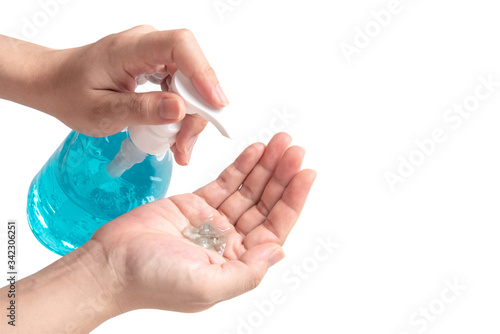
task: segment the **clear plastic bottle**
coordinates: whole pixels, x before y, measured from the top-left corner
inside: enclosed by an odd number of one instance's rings
[[[39,172],[32,181],[28,194],[27,216],[29,224],[35,236],[47,248],[60,255],[64,255],[85,243],[100,226],[138,206],[165,197],[170,182],[172,170],[172,156],[169,150],[163,155],[144,155],[142,162],[136,163],[117,177],[111,177],[105,169],[120,150],[122,143],[130,143],[128,132],[125,130],[112,136],[100,138],[91,137],[72,131]]]
[[[101,138],[89,137],[73,131],[55,152],[32,181],[28,195],[27,215],[29,224],[34,234],[43,245],[57,254],[64,255],[85,243],[100,226],[138,206],[165,197],[170,182],[172,170],[172,156],[169,149],[182,125],[182,121],[177,123],[162,125],[145,125],[133,126],[115,135]],[[170,89],[181,96],[185,102],[187,113],[197,113],[215,125],[222,135],[229,137],[226,125],[229,120],[225,112],[210,105],[199,95],[189,79],[178,70],[172,78]]]

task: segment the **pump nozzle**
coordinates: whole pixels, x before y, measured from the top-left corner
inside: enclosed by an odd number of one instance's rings
[[[175,141],[176,136],[182,125],[182,121],[164,125],[143,125],[128,127],[131,142],[122,145],[121,149],[114,159],[108,164],[107,169],[110,176],[115,177],[119,177],[123,172],[144,159],[146,154],[159,155],[165,153]],[[188,78],[178,70],[173,76],[169,90],[183,97],[186,107],[186,113],[191,114],[197,113],[215,126],[223,136],[230,138],[227,128],[229,121],[228,111],[227,108],[216,108],[211,105],[201,97],[193,85],[190,79]],[[145,152],[143,156],[136,151]]]
[[[186,107],[186,112],[189,114],[197,113],[215,126],[223,136],[230,138],[227,128],[229,121],[228,116],[229,112],[228,108],[216,108],[211,105],[201,97],[193,85],[190,79],[178,70],[173,76],[169,90],[183,97]],[[149,154],[161,154],[167,151],[175,141],[176,134],[181,129],[182,121],[177,123],[162,125],[145,125],[129,127],[128,129],[132,142],[141,150]]]
[[[197,113],[216,127],[223,136],[230,138],[227,127],[227,118],[228,112],[227,108],[216,108],[209,104],[206,100],[201,97],[192,83],[191,80],[179,71],[177,71],[173,76],[170,90],[184,98],[186,106],[186,112],[189,114]]]

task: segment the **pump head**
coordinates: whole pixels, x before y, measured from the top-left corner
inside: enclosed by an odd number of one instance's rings
[[[206,100],[201,97],[193,85],[190,79],[178,70],[173,76],[169,90],[181,96],[184,100],[186,107],[186,112],[189,114],[197,113],[215,126],[223,136],[230,138],[228,130],[229,118],[230,111],[229,108],[216,108],[209,104]],[[141,150],[149,154],[162,154],[166,152],[175,141],[175,138],[182,125],[182,121],[164,125],[147,125],[133,126],[128,129],[132,142]]]
[[[186,106],[186,112],[189,114],[197,113],[216,127],[223,136],[230,138],[227,127],[229,122],[228,115],[229,112],[228,107],[224,108],[216,108],[211,105],[204,99],[200,95],[192,83],[191,80],[179,71],[174,74],[170,87],[170,91],[178,94],[183,98]]]

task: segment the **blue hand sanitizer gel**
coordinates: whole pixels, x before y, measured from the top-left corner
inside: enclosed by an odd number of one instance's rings
[[[60,255],[64,255],[84,244],[100,226],[138,206],[165,197],[170,182],[172,170],[172,156],[169,149],[182,125],[182,121],[177,123],[155,126],[134,126],[112,136],[99,138],[91,137],[72,131],[66,139],[34,178],[29,189],[27,211],[28,221],[33,233],[46,248]],[[178,70],[172,79],[171,90],[184,98],[187,113],[197,113],[214,124],[224,136],[229,137],[227,130],[222,126],[224,112],[211,106],[199,95],[189,79]]]
[[[138,206],[164,197],[170,182],[172,169],[172,158],[169,151],[162,156],[144,155],[142,162],[135,164],[118,177],[111,177],[105,168],[112,161],[119,151],[122,143],[130,142],[127,130],[109,137],[99,138],[89,137],[73,131],[55,152],[32,181],[28,197],[27,215],[29,224],[35,236],[47,248],[60,255],[64,255],[85,243],[100,226]]]

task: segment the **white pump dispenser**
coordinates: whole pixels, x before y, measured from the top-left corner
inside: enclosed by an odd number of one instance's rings
[[[122,173],[130,168],[135,164],[143,161],[147,154],[162,156],[176,141],[176,136],[182,125],[182,121],[179,122],[163,125],[142,125],[129,127],[128,130],[130,137],[124,140],[120,150],[113,160],[107,165],[106,169],[109,175],[113,177],[119,177]],[[230,138],[229,134],[226,127],[228,120],[228,112],[227,108],[216,108],[211,105],[201,97],[193,85],[190,79],[188,78],[178,70],[173,76],[170,87],[170,91],[178,94],[183,98],[186,106],[186,114],[192,114],[197,113],[215,126],[223,136]]]

